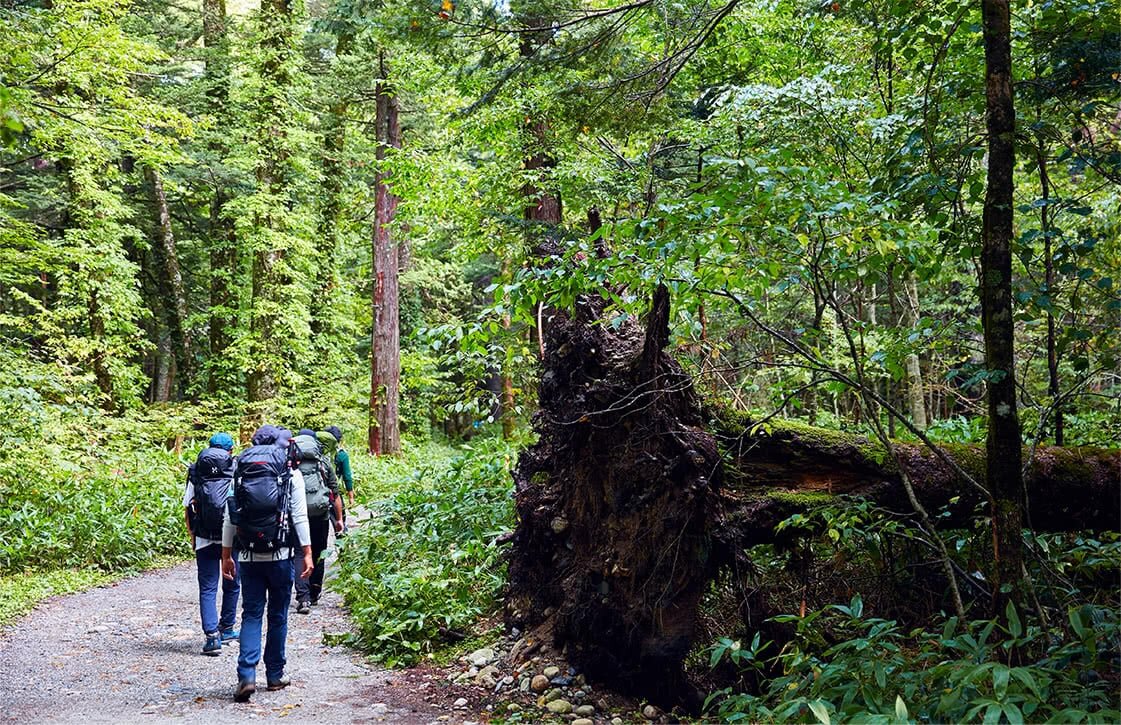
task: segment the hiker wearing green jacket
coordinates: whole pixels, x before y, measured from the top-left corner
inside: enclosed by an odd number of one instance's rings
[[[342,480],[347,492],[348,504],[354,505],[354,485],[352,472],[348,453],[341,447],[342,437],[341,429],[337,426],[332,425],[327,427],[325,430],[332,435],[336,442],[337,450],[335,454],[335,467],[338,478]]]

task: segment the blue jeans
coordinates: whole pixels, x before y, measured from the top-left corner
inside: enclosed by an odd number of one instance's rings
[[[256,562],[241,562],[240,567],[243,606],[238,665],[238,680],[255,682],[257,665],[261,659],[261,640],[263,620],[267,602],[268,624],[264,652],[264,659],[267,681],[276,681],[282,677],[286,662],[287,617],[294,577],[293,561],[288,559],[274,561]]]
[[[221,559],[221,546],[217,543],[196,550],[197,575],[199,588],[199,607],[202,626],[204,634],[212,634],[216,632],[232,630],[236,622],[236,615],[240,584],[237,576],[233,581],[222,578],[220,567]],[[217,610],[217,593],[220,581],[223,593],[220,619]]]

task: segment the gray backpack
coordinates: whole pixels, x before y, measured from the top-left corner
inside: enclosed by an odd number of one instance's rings
[[[294,440],[299,459],[298,468],[303,476],[306,496],[307,513],[309,518],[320,518],[328,515],[330,508],[330,496],[324,469],[325,464],[322,457],[320,444],[315,437],[307,435],[299,435]]]

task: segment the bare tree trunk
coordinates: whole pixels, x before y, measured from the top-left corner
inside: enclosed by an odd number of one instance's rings
[[[387,80],[387,66],[383,55],[380,60],[380,77],[376,92],[377,160],[379,165],[376,180],[375,217],[373,236],[374,280],[372,306],[371,384],[368,441],[369,453],[377,455],[400,453],[399,406],[399,379],[400,371],[398,274],[399,270],[398,247],[394,242],[390,228],[396,213],[397,198],[389,189],[390,172],[385,168],[386,150],[401,148],[397,97]]]
[[[994,609],[1003,613],[1005,600],[1020,601],[1022,578],[1022,478],[1021,429],[1017,409],[1014,356],[1014,324],[1011,289],[1012,278],[1013,188],[1015,116],[1012,87],[1010,8],[1008,0],[981,0],[986,68],[986,98],[988,145],[987,187],[983,213],[981,267],[981,302],[985,349],[985,366],[988,372],[987,391],[988,421],[986,483],[996,502],[992,514],[995,570]]]
[[[923,380],[920,359],[917,353],[911,352],[905,358],[906,382],[906,394],[908,407],[914,426],[923,431],[928,427]],[[904,278],[905,303],[903,309],[905,326],[914,329],[920,317],[920,305],[916,278],[913,271],[908,271]]]
[[[1044,203],[1040,208],[1040,222],[1044,240],[1045,281],[1047,292],[1053,302],[1056,292],[1056,279],[1053,254],[1049,208],[1050,184],[1043,139],[1039,138],[1039,148],[1037,152],[1037,160],[1041,184],[1041,193]],[[1059,402],[1060,390],[1056,326],[1056,321],[1053,307],[1049,306],[1047,312],[1047,339],[1048,393],[1054,403],[1054,441],[1056,446],[1064,446],[1064,424],[1063,405]]]
[[[186,396],[186,389],[190,386],[193,367],[193,352],[187,329],[189,311],[166,195],[161,176],[155,168],[145,165],[144,170],[152,202],[155,207],[157,218],[157,257],[160,262],[161,282],[166,294],[165,304],[169,312],[168,316],[170,341],[176,359],[177,385],[180,399]]]

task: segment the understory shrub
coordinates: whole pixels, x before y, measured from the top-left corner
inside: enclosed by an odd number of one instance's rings
[[[439,648],[448,637],[459,638],[476,619],[493,611],[505,579],[505,569],[496,540],[513,526],[513,507],[510,471],[514,448],[498,439],[486,438],[461,446],[462,455],[421,468],[399,484],[396,495],[372,506],[374,518],[343,541],[339,554],[340,572],[333,586],[343,595],[357,626],[357,643],[386,665],[410,664]]]
[[[773,619],[795,624],[795,637],[779,651],[757,636],[748,647],[727,638],[712,648],[711,663],[715,666],[725,659],[749,672],[776,671],[757,695],[722,690],[709,697],[709,713],[727,721],[892,723],[899,722],[1120,722],[1116,660],[1121,633],[1116,610],[1090,605],[1069,609],[1066,621],[1052,626],[1025,625],[1010,604],[1002,624],[990,619],[963,623],[953,616],[945,620],[941,630],[917,629],[905,633],[894,620],[864,617],[861,599],[856,597],[847,605],[833,605],[801,616],[785,615]]]

